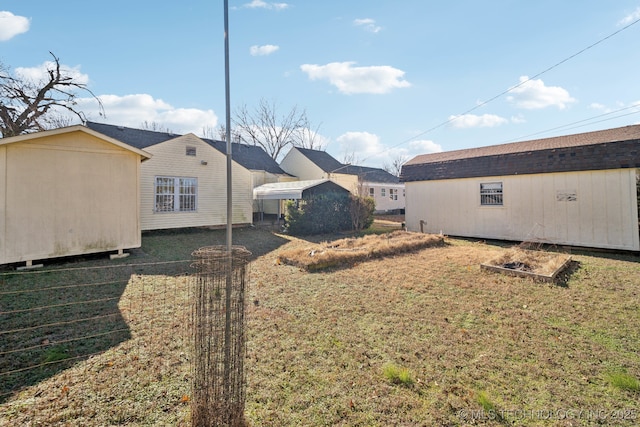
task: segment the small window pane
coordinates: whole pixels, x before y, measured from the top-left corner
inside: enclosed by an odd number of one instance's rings
[[[492,183],[480,183],[480,195],[481,205],[487,205],[492,206],[499,205],[503,205],[503,193],[502,182],[496,182]]]

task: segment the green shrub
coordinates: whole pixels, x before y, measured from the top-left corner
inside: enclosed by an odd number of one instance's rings
[[[303,199],[288,202],[286,206],[285,219],[288,232],[294,235],[307,235],[331,233],[351,229],[350,202],[349,194],[333,192],[321,194],[313,195]]]

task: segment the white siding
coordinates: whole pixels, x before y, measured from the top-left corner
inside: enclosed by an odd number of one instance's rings
[[[313,180],[326,178],[323,170],[312,162],[305,156],[296,149],[292,148],[283,159],[280,164],[281,169],[290,174],[299,178],[299,180]]]
[[[529,240],[578,246],[631,250],[640,250],[636,188],[636,168],[615,170],[541,174],[535,175],[505,176],[417,182],[406,182],[406,222],[409,230],[420,231],[420,220],[426,221],[425,232],[462,236],[521,241]],[[487,182],[503,182],[503,206],[480,206],[479,184]],[[575,201],[558,200],[568,194],[575,194]]]
[[[194,135],[189,134],[150,147],[146,150],[154,156],[142,164],[141,171],[141,225],[143,230],[206,226],[226,226],[226,156]],[[155,212],[155,176],[186,177],[198,179],[197,196],[197,212]],[[233,224],[248,224],[252,222],[252,177],[250,171],[232,161]],[[186,156],[186,146],[196,147],[196,156]]]
[[[385,212],[394,210],[405,209],[405,188],[404,184],[378,183],[366,182],[363,184],[364,192],[363,196],[370,196],[369,189],[373,188],[374,192],[375,208],[376,212]],[[390,197],[390,189],[397,190],[397,200],[392,200]],[[381,190],[385,188],[385,195],[383,198]]]

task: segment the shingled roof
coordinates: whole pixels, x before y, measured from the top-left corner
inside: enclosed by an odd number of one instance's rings
[[[640,167],[640,124],[624,127],[542,139],[422,155],[417,156],[403,165],[400,180],[404,182],[430,180],[509,175],[628,168]]]
[[[362,177],[363,181],[382,183],[399,183],[399,178],[382,169],[369,167],[344,164],[340,162],[324,151],[315,150],[311,149],[296,147],[297,150],[325,172],[330,173],[337,173],[349,175],[356,175]]]
[[[173,139],[180,137],[182,135],[176,134],[124,127],[87,121],[86,126],[93,130],[137,148],[142,149]],[[232,143],[232,159],[245,168],[251,170],[262,170],[270,173],[286,175],[274,159],[269,156],[261,147]],[[226,155],[226,142],[222,141],[200,138],[205,142],[214,148]]]

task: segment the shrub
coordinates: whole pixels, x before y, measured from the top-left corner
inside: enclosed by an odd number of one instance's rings
[[[361,230],[369,228],[373,223],[374,219],[375,203],[374,199],[370,197],[350,196],[350,198],[350,210],[352,225],[354,230]]]
[[[287,229],[292,235],[307,235],[329,233],[334,233],[339,231],[351,229],[350,196],[346,194],[334,192],[319,194],[310,196],[306,198],[295,201],[289,201],[286,206],[285,218]]]

